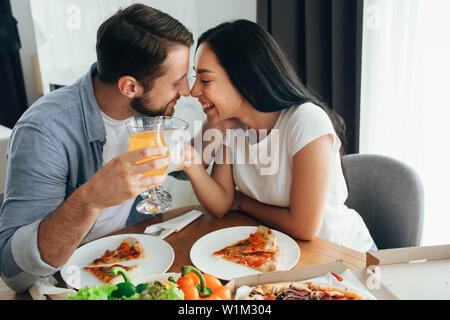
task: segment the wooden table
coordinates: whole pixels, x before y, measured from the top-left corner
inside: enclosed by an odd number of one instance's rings
[[[190,249],[197,240],[204,235],[216,230],[229,227],[240,226],[256,226],[261,223],[249,216],[238,212],[229,212],[223,218],[218,219],[208,213],[200,206],[190,206],[172,210],[132,226],[127,227],[112,234],[139,233],[143,233],[146,227],[149,225],[165,221],[181,215],[191,210],[196,209],[205,212],[205,214],[178,232],[172,234],[164,239],[172,246],[175,252],[175,261],[167,272],[180,272],[182,266],[192,263],[190,259]],[[301,268],[302,266],[338,260],[342,260],[350,269],[358,269],[365,266],[365,254],[335,244],[320,238],[316,238],[311,241],[297,241],[301,251],[300,259],[294,268]],[[26,300],[31,298],[28,293],[16,294],[0,279],[0,300]]]

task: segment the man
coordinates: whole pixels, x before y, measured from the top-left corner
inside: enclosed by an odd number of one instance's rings
[[[138,114],[155,115],[172,115],[177,101],[180,97],[190,95],[187,75],[189,64],[189,49],[193,42],[192,34],[179,22],[165,13],[141,4],[136,4],[118,12],[100,26],[97,36],[97,63],[92,66],[89,72],[71,86],[59,89],[41,98],[25,112],[13,130],[8,151],[8,167],[5,196],[0,217],[0,269],[3,280],[16,292],[25,291],[39,279],[51,275],[60,269],[80,244],[91,240],[124,227],[134,206],[134,198],[142,192],[163,183],[165,176],[155,176],[143,177],[143,173],[168,165],[169,161],[167,157],[136,165],[135,161],[166,152],[159,148],[148,148],[127,152],[127,135],[124,123],[127,119]]]

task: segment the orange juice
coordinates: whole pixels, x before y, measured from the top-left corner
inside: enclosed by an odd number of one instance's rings
[[[129,146],[128,151],[136,150],[137,149],[149,147],[166,146],[164,139],[162,134],[154,131],[144,131],[140,132],[134,133],[129,136]],[[163,175],[168,166],[152,171],[145,173],[144,176],[159,175]],[[136,162],[138,164],[154,159],[166,157],[169,154],[167,153],[164,155],[153,156]]]

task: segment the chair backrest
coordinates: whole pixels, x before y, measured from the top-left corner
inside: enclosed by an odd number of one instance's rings
[[[418,175],[412,168],[397,160],[385,156],[368,154],[351,154],[342,157],[342,165],[348,188],[348,198],[346,202],[347,206],[357,211],[364,220],[378,248],[383,249],[419,246],[422,234],[424,204],[423,185]]]

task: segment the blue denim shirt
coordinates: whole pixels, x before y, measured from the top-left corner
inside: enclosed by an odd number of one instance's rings
[[[60,269],[47,264],[42,260],[38,249],[37,236],[40,222],[54,212],[78,187],[86,182],[102,165],[102,151],[107,137],[102,117],[94,95],[92,76],[97,72],[95,63],[89,72],[72,85],[59,89],[44,96],[34,103],[21,117],[14,128],[8,145],[6,189],[0,215],[0,274],[5,283],[17,292],[25,291],[42,277],[48,277]],[[134,205],[127,221],[127,226],[149,218],[136,212]]]

